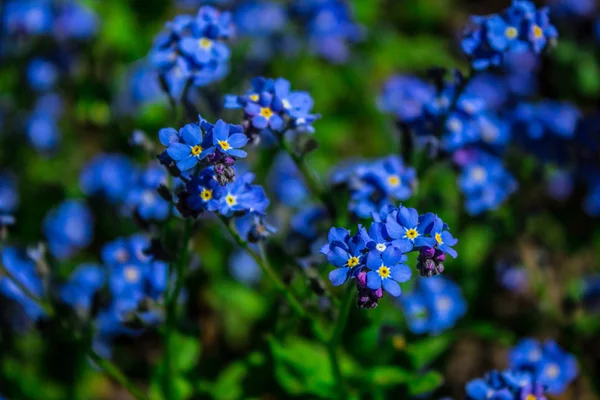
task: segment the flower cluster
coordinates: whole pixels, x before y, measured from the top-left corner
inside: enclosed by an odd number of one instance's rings
[[[357,284],[359,291],[359,306],[373,307],[377,305],[375,298],[381,298],[384,290],[394,297],[401,295],[401,287],[397,284],[408,281],[413,273],[405,263],[407,259],[406,253],[413,251],[420,251],[422,255],[427,253],[434,257],[446,252],[456,258],[457,254],[452,248],[457,242],[448,231],[446,225],[432,213],[419,215],[416,209],[399,206],[398,208],[390,206],[384,208],[379,214],[374,216],[375,220],[368,229],[360,225],[357,235],[351,235],[349,231],[343,228],[331,228],[328,238],[329,243],[322,247],[321,252],[327,256],[329,263],[338,268],[330,272],[329,279],[335,287],[341,285],[349,279],[357,278]],[[423,267],[420,272],[424,276],[433,276]]]
[[[528,400],[529,399],[544,400],[548,399],[544,395],[544,388],[538,383],[531,380],[530,376],[508,370],[502,372],[496,371],[492,371],[486,374],[484,378],[476,379],[467,383],[466,388],[467,400],[476,400],[499,399],[505,400],[522,399]]]
[[[44,219],[43,224],[44,234],[48,242],[48,249],[53,256],[59,259],[67,259],[74,255],[77,251],[89,245],[93,237],[93,215],[85,203],[77,200],[66,200],[58,206],[50,211]]]
[[[114,336],[124,334],[137,334],[141,327],[159,322],[163,317],[154,305],[158,302],[162,302],[167,283],[168,267],[166,263],[154,260],[144,253],[149,246],[149,240],[140,234],[124,238],[120,238],[106,244],[102,250],[103,267],[93,264],[85,264],[78,267],[67,282],[61,287],[60,294],[62,301],[71,306],[80,314],[88,314],[92,311],[91,306],[93,298],[106,281],[111,299],[105,308],[100,309],[95,318],[97,331],[94,340],[94,348],[107,357],[110,353],[110,342]]]
[[[291,84],[283,78],[271,79],[258,77],[251,80],[251,88],[243,95],[225,95],[225,107],[233,109],[244,108],[244,129],[249,138],[256,138],[260,132],[267,130],[274,133],[281,133],[289,129],[305,132],[314,132],[312,124],[320,115],[312,114],[313,100],[307,92],[301,91],[291,91]]]
[[[357,42],[363,37],[363,30],[354,20],[351,10],[346,2],[338,0],[310,1],[298,0],[294,5],[293,11],[306,21],[306,27],[309,39],[309,44],[312,51],[329,61],[335,63],[344,63],[349,57],[348,43]]]
[[[204,86],[222,78],[228,72],[228,63],[230,56],[230,50],[224,42],[232,36],[234,32],[231,13],[221,12],[211,6],[205,6],[200,8],[196,16],[180,15],[166,25],[166,29],[158,35],[149,56],[151,64],[158,70],[167,86],[170,96],[177,101],[182,97],[187,85]]]
[[[220,120],[214,125],[199,117],[199,122],[187,124],[178,131],[173,128],[164,128],[159,131],[159,140],[167,149],[158,157],[162,164],[170,168],[171,173],[178,176],[177,171],[186,175],[197,175],[194,171],[198,172],[209,167],[213,167],[218,181],[222,185],[235,180],[235,173],[233,169],[236,159],[246,157],[247,153],[241,149],[248,141],[241,126],[228,124]],[[175,173],[173,167],[177,167]]]
[[[15,301],[20,305],[27,316],[34,321],[45,315],[45,311],[34,299],[44,296],[44,287],[36,268],[36,264],[26,253],[21,251],[15,247],[11,247],[4,247],[0,253],[0,260],[4,268],[9,272],[10,276],[0,276],[0,295],[4,296]],[[14,282],[11,277],[18,281]],[[24,288],[28,293],[23,292]],[[30,295],[34,296],[33,300]]]
[[[185,191],[180,193],[178,208],[182,215],[197,215],[204,211],[217,212],[225,217],[240,216],[250,213],[263,216],[269,203],[262,186],[251,184],[255,176],[251,173],[247,173],[240,176],[234,181],[223,186],[218,182],[216,173],[213,168],[207,168],[186,183]]]
[[[403,296],[400,300],[409,328],[413,333],[420,334],[429,333],[433,334],[440,333],[453,327],[457,320],[464,316],[467,310],[467,305],[459,286],[445,277],[440,276],[430,279],[419,279],[413,291]]]
[[[578,373],[577,363],[574,356],[564,351],[556,342],[549,340],[542,343],[534,339],[523,339],[512,349],[509,356],[510,368],[530,375],[534,381],[544,386],[544,387],[549,394],[558,395],[565,391],[568,385],[577,377]]]
[[[527,0],[513,0],[512,5],[501,13],[487,16],[475,16],[471,18],[471,24],[466,30],[461,44],[464,52],[470,59],[474,69],[479,70],[485,69],[491,66],[499,66],[503,64],[505,53],[510,53],[530,51],[539,54],[559,36],[556,28],[550,23],[548,7],[537,10],[534,4]]]
[[[466,385],[467,399],[471,400],[500,399],[546,399],[545,395],[550,394],[554,396],[562,394],[570,383],[577,377],[578,373],[577,363],[574,357],[559,347],[554,341],[548,340],[542,344],[534,339],[522,339],[510,352],[509,359],[510,369],[503,372],[491,371],[482,379],[476,379],[471,381]]]
[[[29,1],[9,0],[4,4],[1,17],[3,30],[10,36],[33,36],[52,35],[60,40],[71,39],[84,40],[94,36],[98,27],[97,17],[92,11],[73,0],[62,1],[52,0],[33,0]]]
[[[410,198],[417,184],[416,169],[404,165],[402,158],[395,156],[389,156],[369,162],[353,162],[348,166],[344,166],[334,171],[331,178],[333,185],[341,185],[346,186],[350,194],[349,210],[360,217],[365,218],[396,201],[404,201]]]

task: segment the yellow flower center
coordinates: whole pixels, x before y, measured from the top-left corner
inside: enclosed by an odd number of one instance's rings
[[[204,37],[200,39],[199,40],[198,42],[200,47],[204,49],[209,49],[212,47],[213,43],[213,41],[207,38]]]
[[[505,36],[509,39],[513,39],[517,37],[518,35],[518,30],[514,27],[507,27],[505,31]]]
[[[124,275],[126,280],[131,283],[134,283],[138,281],[140,277],[140,273],[138,269],[134,266],[129,266],[125,268]]]
[[[538,25],[534,25],[533,30],[534,37],[539,39],[540,38],[543,36],[543,31]]]
[[[225,199],[228,205],[231,206],[235,205],[237,201],[235,196],[228,194]]]
[[[377,271],[379,275],[383,278],[388,278],[390,274],[390,269],[386,266],[382,265]]]
[[[435,236],[435,238],[438,244],[441,245],[443,244],[443,241],[440,233],[436,233]]]
[[[198,156],[203,150],[201,146],[197,145],[195,146],[193,146],[191,150],[193,156]]]
[[[268,119],[273,115],[273,111],[268,107],[262,107],[260,111],[260,115]]]
[[[419,235],[416,229],[412,228],[410,229],[408,229],[405,234],[407,238],[412,239],[414,239]]]
[[[390,186],[395,187],[399,185],[400,183],[400,179],[398,175],[392,175],[388,177],[388,182]]]
[[[259,95],[257,94],[253,94],[248,97],[253,101],[255,101],[255,102],[259,100]]]
[[[359,258],[355,256],[348,258],[347,264],[349,268],[352,268],[359,264]]]
[[[397,334],[393,336],[392,340],[392,344],[395,350],[403,350],[406,346],[406,341],[404,337],[401,335]]]
[[[226,150],[230,149],[230,146],[228,142],[226,141],[219,141],[218,143],[221,148],[226,151]]]
[[[208,189],[204,188],[200,194],[201,199],[202,197],[202,200],[207,201],[212,199],[212,190]]]
[[[530,394],[526,396],[525,400],[537,400],[537,397],[535,395],[531,394]]]

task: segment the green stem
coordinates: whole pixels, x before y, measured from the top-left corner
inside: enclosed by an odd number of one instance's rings
[[[0,261],[0,271],[6,276],[22,291],[25,296],[45,311],[49,318],[52,318],[54,315],[54,309],[50,303],[38,298],[24,285],[19,281]]]
[[[351,306],[354,299],[354,285],[348,285],[343,299],[341,303],[338,317],[332,333],[327,345],[328,352],[332,368],[333,375],[340,394],[340,398],[345,398],[346,389],[341,370],[338,352],[340,345],[343,332],[347,324]]]
[[[250,248],[248,244],[239,234],[233,224],[233,220],[229,220],[222,216],[219,217],[227,229],[238,245],[244,249],[255,261],[259,266],[265,275],[271,280],[277,291],[285,297],[292,310],[301,318],[306,318],[307,314],[299,300],[289,291],[285,284],[271,268],[263,254],[263,257],[257,254]]]
[[[303,157],[293,150],[290,145],[285,139],[283,134],[279,140],[279,141],[282,148],[289,154],[303,177],[306,184],[311,192],[324,204],[332,218],[335,218],[336,212],[335,205],[330,197],[325,193],[312,170],[307,165]]]
[[[183,242],[183,247],[180,258],[176,265],[175,276],[176,280],[173,292],[169,295],[170,284],[172,273],[168,277],[169,282],[165,296],[166,312],[164,334],[164,352],[165,370],[163,376],[163,392],[166,399],[175,398],[174,377],[174,371],[173,358],[171,353],[172,345],[172,334],[177,314],[178,299],[183,286],[185,271],[188,262],[189,242],[191,235],[191,230],[193,223],[193,219],[187,219],[186,221]]]
[[[91,359],[111,377],[127,390],[136,400],[148,400],[148,396],[146,395],[130,381],[120,369],[114,364],[110,361],[102,357],[96,353],[91,349],[88,354]]]

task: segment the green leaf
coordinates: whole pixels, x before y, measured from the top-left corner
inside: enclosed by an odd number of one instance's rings
[[[317,395],[321,397],[332,397],[336,390],[332,369],[327,350],[323,345],[314,343],[300,338],[289,338],[284,342],[280,342],[271,337],[269,341],[275,365],[275,376],[278,382],[287,393],[294,395]],[[350,374],[356,368],[352,360],[342,356],[340,360],[340,367],[344,375]]]
[[[404,384],[411,379],[412,373],[399,367],[395,366],[380,366],[370,369],[370,379],[373,385],[379,387],[391,387],[399,385]]]
[[[214,399],[221,400],[231,400],[243,398],[243,392],[242,381],[246,376],[248,367],[244,362],[239,361],[231,364],[223,370],[214,384],[211,391]]]
[[[455,338],[450,333],[436,337],[431,337],[410,343],[406,349],[406,353],[408,354],[415,369],[419,370],[430,364],[449,348]]]
[[[408,382],[409,393],[414,396],[424,395],[432,392],[442,385],[444,380],[442,375],[436,371],[430,371],[423,374],[414,374]]]
[[[173,353],[175,361],[175,368],[180,372],[186,372],[192,369],[196,363],[200,355],[201,345],[198,338],[190,336],[184,336],[180,334],[174,334],[172,338],[172,344],[173,348],[171,350]]]

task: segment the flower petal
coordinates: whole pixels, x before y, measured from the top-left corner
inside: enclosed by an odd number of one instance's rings
[[[246,135],[241,133],[236,133],[229,137],[228,142],[231,148],[240,148],[244,146],[248,141],[248,139]]]
[[[202,132],[198,124],[194,123],[185,125],[182,129],[182,136],[186,144],[190,146],[194,146],[200,144],[202,140]]]
[[[407,266],[403,264],[401,264],[390,268],[390,277],[394,280],[398,282],[405,282],[409,280],[411,278],[412,274],[412,270]]]
[[[382,283],[383,285],[384,290],[385,290],[391,295],[395,297],[399,296],[402,292],[400,287],[398,283],[395,281],[391,279],[384,279]]]
[[[382,282],[381,278],[378,273],[374,271],[371,271],[367,273],[367,287],[373,290],[376,290],[382,287]]]
[[[167,153],[174,161],[179,161],[188,157],[191,155],[191,150],[189,146],[181,143],[172,143],[167,149]]]
[[[329,273],[329,278],[333,286],[339,286],[346,282],[347,279],[350,271],[349,269],[344,267],[345,268],[339,268],[334,270]]]

